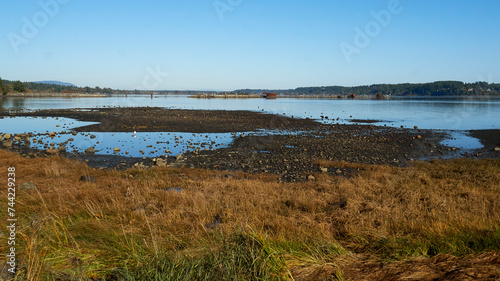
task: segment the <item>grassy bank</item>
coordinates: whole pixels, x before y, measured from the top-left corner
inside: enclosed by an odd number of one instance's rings
[[[123,280],[401,280],[417,272],[423,281],[452,273],[466,281],[469,275],[500,278],[500,160],[455,160],[416,163],[407,168],[402,168],[323,161],[316,162],[321,167],[349,168],[360,170],[356,176],[348,178],[317,174],[314,181],[298,183],[278,183],[277,176],[236,173],[228,177],[223,172],[193,169],[155,168],[146,170],[109,171],[92,169],[85,164],[58,157],[26,159],[0,149],[0,178],[6,183],[8,167],[16,167],[16,183],[33,182],[37,189],[16,189],[17,234],[18,280],[81,280],[100,279]],[[7,232],[2,231],[0,252],[7,252]],[[7,190],[1,189],[2,212],[7,208]],[[95,183],[80,181],[82,174],[95,177]],[[422,269],[426,262],[442,266]]]

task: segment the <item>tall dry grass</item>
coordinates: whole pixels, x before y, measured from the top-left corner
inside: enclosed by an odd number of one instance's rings
[[[445,253],[461,256],[489,251],[500,251],[500,160],[459,160],[419,162],[408,168],[364,165],[341,162],[318,161],[318,166],[355,169],[359,172],[350,179],[317,173],[315,182],[279,183],[275,176],[235,173],[235,179],[225,179],[222,172],[194,169],[155,168],[147,170],[107,171],[93,169],[82,163],[58,157],[26,159],[5,151],[0,151],[0,177],[5,179],[8,166],[16,167],[17,183],[32,182],[37,186],[36,190],[17,190],[18,236],[21,265],[19,273],[20,280],[32,276],[67,279],[119,276],[133,280],[137,274],[160,272],[171,279],[187,276],[210,280],[255,279],[279,279],[318,280],[326,276],[342,280],[342,261],[361,253],[382,259],[405,259],[409,257],[427,257]],[[82,182],[79,176],[88,174],[96,178],[96,183]],[[5,236],[2,236],[2,252],[5,248]],[[252,269],[240,273],[244,266]],[[7,194],[2,190],[2,203]]]

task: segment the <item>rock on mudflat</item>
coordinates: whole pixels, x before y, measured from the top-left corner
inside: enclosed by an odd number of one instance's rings
[[[18,186],[22,189],[36,189],[36,185],[30,182],[26,182],[21,184]]]
[[[167,165],[167,161],[168,160],[159,158],[157,159],[156,160],[156,165],[160,167],[163,167]]]
[[[310,181],[315,181],[315,177],[312,175],[310,175],[306,178]]]
[[[12,142],[9,140],[5,140],[7,141],[3,141],[2,146],[5,147],[11,147],[12,146]]]
[[[328,168],[323,167],[321,168],[320,169],[322,173],[327,173],[328,172]]]
[[[6,134],[3,135],[3,137],[6,141],[7,140],[11,138],[11,134],[6,133]]]
[[[140,169],[146,169],[147,167],[143,162],[140,162],[136,163],[132,166]]]
[[[122,150],[120,148],[116,147],[114,147],[113,152],[116,153],[120,152]]]
[[[496,147],[495,146],[494,151],[500,151],[500,147]]]
[[[94,147],[90,147],[86,149],[85,148],[85,153],[88,154],[95,154],[95,150],[96,151]]]
[[[59,151],[57,149],[53,148],[48,148],[46,151],[47,154],[57,154]]]

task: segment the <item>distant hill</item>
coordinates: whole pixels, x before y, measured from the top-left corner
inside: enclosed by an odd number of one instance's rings
[[[46,84],[50,84],[64,86],[77,87],[77,86],[71,83],[56,81],[35,81],[32,83]]]

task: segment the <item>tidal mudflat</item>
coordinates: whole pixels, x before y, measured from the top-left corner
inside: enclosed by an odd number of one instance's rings
[[[249,111],[197,110],[172,109],[148,107],[132,108],[108,108],[43,110],[31,111],[4,111],[2,115],[6,117],[20,117],[25,116],[65,118],[86,122],[81,126],[55,132],[27,133],[4,140],[8,148],[32,157],[60,154],[67,157],[86,160],[92,167],[116,167],[125,168],[134,165],[152,166],[157,161],[165,165],[251,172],[263,172],[281,175],[286,181],[303,179],[319,169],[314,163],[319,160],[340,161],[368,164],[386,164],[394,166],[407,166],[411,161],[429,159],[461,157],[498,158],[498,152],[494,151],[498,136],[498,130],[485,130],[472,132],[483,140],[484,144],[480,149],[465,151],[441,144],[449,135],[444,131],[386,127],[363,123],[359,120],[354,124],[339,124],[332,120],[328,122],[306,118],[295,118],[287,116]],[[351,172],[340,168],[326,171],[333,174],[346,175]],[[148,138],[141,139],[136,137],[149,132]],[[88,148],[96,148],[91,153],[85,152]]]

